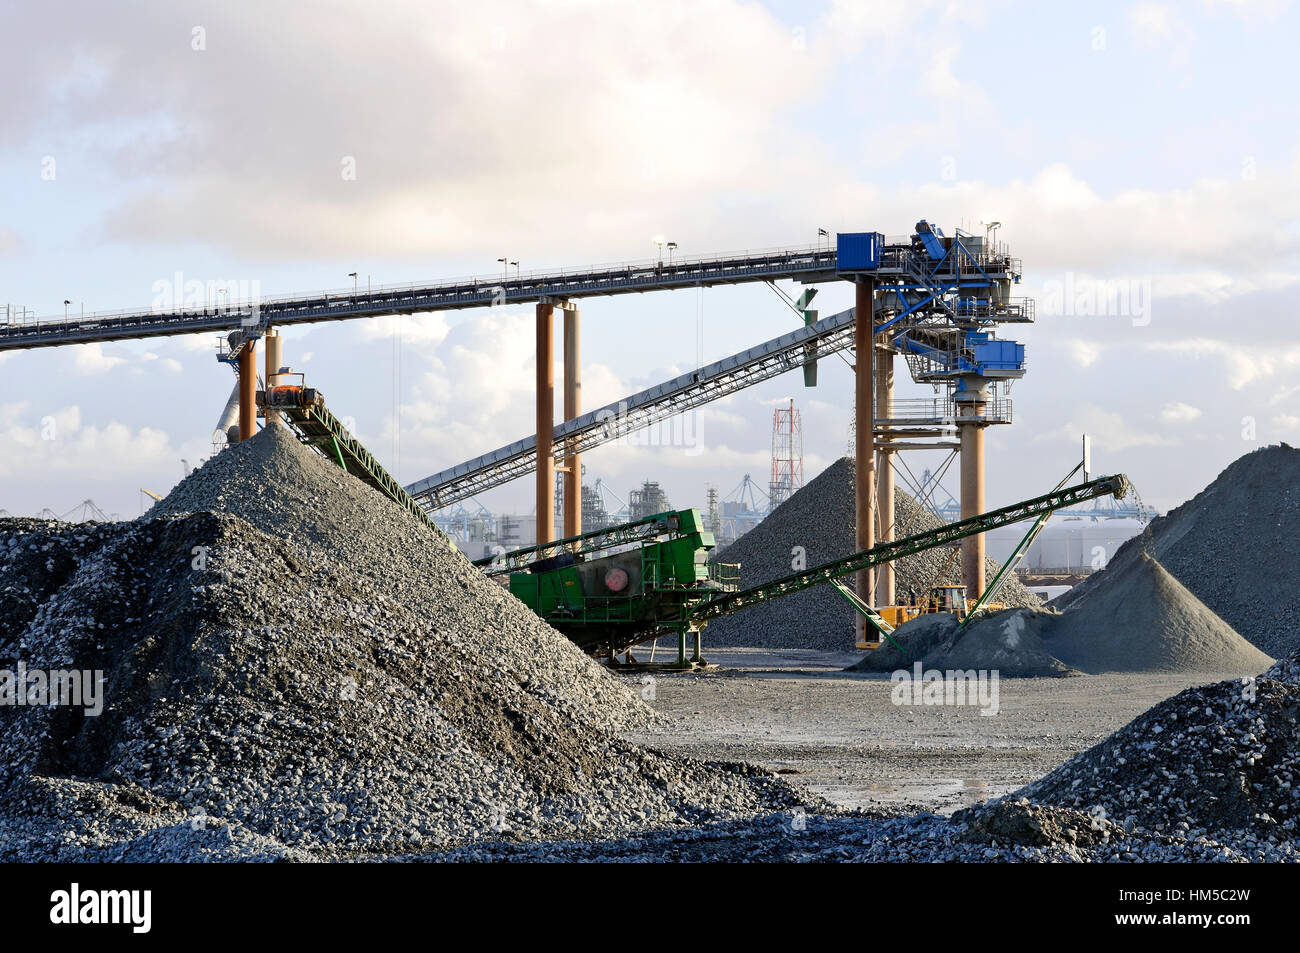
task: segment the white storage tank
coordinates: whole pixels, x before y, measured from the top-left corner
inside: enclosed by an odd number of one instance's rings
[[[1143,531],[1144,524],[1132,518],[1094,519],[1082,517],[1056,517],[1051,520],[1033,543],[1018,569],[1038,573],[1087,573],[1104,567],[1122,544]],[[989,556],[1000,562],[1005,561],[1023,538],[1029,524],[1003,527],[986,534],[986,547]]]

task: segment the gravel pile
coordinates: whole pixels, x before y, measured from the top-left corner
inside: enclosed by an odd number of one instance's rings
[[[924,615],[900,627],[876,650],[868,653],[849,670],[889,672],[910,668],[919,660],[925,669],[954,670],[995,670],[1004,677],[1053,677],[1082,674],[1052,654],[1042,636],[1059,617],[1048,611],[1021,608],[978,617],[958,637],[957,620],[949,613],[937,613]]]
[[[794,547],[802,547],[809,567],[855,553],[854,460],[847,456],[837,461],[789,498],[757,526],[713,558],[719,561],[741,564],[741,585],[748,587],[793,573]],[[709,643],[716,646],[852,650],[855,643],[855,612],[832,586],[823,585],[712,621],[705,631]],[[935,584],[960,582],[960,560],[953,549],[940,547],[894,562],[896,591],[901,598],[911,585],[921,594]],[[938,519],[918,505],[904,490],[895,490],[895,536],[900,537],[938,528]],[[1041,607],[1041,601],[1013,578],[1006,580],[998,599],[1012,607]],[[989,579],[1001,568],[993,559],[988,560]]]
[[[979,617],[958,634],[956,619],[947,613],[923,616],[897,629],[881,646],[852,667],[866,671],[895,671],[921,661],[926,669],[997,669],[1002,676],[1048,676],[1110,672],[1170,672],[1250,675],[1261,671],[1273,661],[1236,633],[1150,557],[1144,555],[1090,588],[1085,597],[1074,601],[1063,614],[1053,610],[1015,609]]]
[[[1046,647],[1068,665],[1090,673],[1134,671],[1207,672],[1248,675],[1263,671],[1273,660],[1249,643],[1147,554],[1140,553],[1113,572],[1108,571],[1080,597],[1075,599],[1046,633]]]
[[[1300,450],[1283,444],[1254,451],[1234,461],[1201,493],[1151,524],[1148,536],[1131,539],[1119,549],[1106,569],[1052,602],[1054,606],[1065,607],[1082,598],[1114,572],[1123,572],[1145,552],[1149,552],[1180,582],[1232,628],[1262,651],[1274,657],[1286,656],[1300,647],[1300,601],[1290,584],[1300,573]]]
[[[960,821],[927,813],[886,816],[862,813],[778,813],[751,820],[724,822],[696,829],[652,833],[642,837],[535,844],[508,842],[481,843],[429,856],[430,860],[461,862],[492,861],[521,862],[554,861],[614,862],[955,863],[1057,862],[1126,863],[1299,862],[1300,848],[1295,839],[1273,839],[1247,834],[1238,839],[1220,840],[1210,833],[1193,836],[1151,835],[1110,825],[1104,838],[1092,828],[1092,816],[1083,812],[1026,803],[1003,802],[998,811],[984,816],[968,814]]]
[[[1024,814],[1026,802],[1065,810],[1089,818],[1087,829],[1101,836],[1137,836],[1195,843],[1203,839],[1237,844],[1249,849],[1297,842],[1300,798],[1294,787],[1300,779],[1300,686],[1294,678],[1300,664],[1294,659],[1257,678],[1225,681],[1185,691],[1157,705],[1097,745],[1011,796],[957,814],[954,818],[997,829],[999,813]]]
[[[436,532],[302,444],[285,427],[273,427],[217,456],[183,480],[148,515],[218,512],[233,514],[294,550],[306,566],[333,559],[372,582],[381,593],[410,609],[435,629],[457,635],[467,648],[494,661],[536,694],[566,709],[579,722],[618,730],[648,716],[648,708],[631,692],[472,565]]]
[[[749,816],[796,803],[788,785],[759,769],[666,756],[621,740],[614,730],[654,717],[638,697],[509,597],[410,515],[274,428],[215,457],[141,521],[93,527],[0,520],[0,668],[100,670],[105,676],[102,713],[93,718],[72,707],[12,706],[0,712],[0,860],[258,860],[409,856],[484,839],[608,836]]]

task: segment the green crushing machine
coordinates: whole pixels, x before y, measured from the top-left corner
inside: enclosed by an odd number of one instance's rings
[[[616,660],[616,655],[640,643],[674,633],[679,647],[674,667],[689,668],[703,666],[699,632],[712,619],[822,584],[835,582],[853,573],[1003,526],[1043,516],[1055,510],[1106,495],[1123,498],[1131,486],[1123,474],[1103,477],[897,540],[746,589],[739,588],[739,566],[708,561],[716,540],[704,528],[698,509],[662,513],[625,524],[489,557],[475,562],[490,575],[507,575],[510,592],[586,651]],[[687,637],[694,639],[693,654],[687,658]]]
[[[481,559],[475,563],[491,575],[508,574],[509,591],[585,650],[610,657],[641,641],[675,630],[679,637],[678,663],[688,668],[685,643],[691,612],[707,599],[739,589],[739,566],[708,561],[716,541],[696,508],[659,513],[621,525]],[[693,664],[701,664],[697,645]]]

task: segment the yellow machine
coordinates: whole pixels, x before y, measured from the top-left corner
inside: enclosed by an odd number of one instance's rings
[[[865,650],[877,649],[885,638],[897,645],[890,634],[899,626],[921,615],[940,612],[953,614],[961,631],[978,613],[986,609],[993,611],[1005,609],[1005,604],[991,602],[1053,512],[1084,498],[1090,499],[1109,494],[1121,499],[1130,489],[1129,481],[1122,474],[1091,481],[1066,490],[1066,483],[1086,465],[1087,452],[1085,443],[1085,461],[1075,466],[1050,494],[898,540],[879,543],[866,553],[872,564],[891,562],[915,553],[954,543],[958,540],[1027,519],[1035,519],[1033,525],[978,598],[969,605],[965,586],[946,584],[934,586],[921,604],[890,605],[877,610],[841,580],[842,572],[826,579],[866,621],[866,632],[855,647]],[[933,578],[944,579],[947,575],[946,568]]]
[[[962,585],[939,585],[930,588],[928,593],[918,604],[898,604],[875,609],[875,614],[892,630],[924,614],[941,613],[952,613],[959,622],[964,621],[970,608],[967,598],[966,587]],[[881,639],[869,640],[872,636],[879,636],[880,632],[868,626],[865,634],[868,640],[856,641],[856,648],[863,650],[873,650],[881,646]],[[996,612],[1007,607],[1003,603],[987,603],[979,608]]]

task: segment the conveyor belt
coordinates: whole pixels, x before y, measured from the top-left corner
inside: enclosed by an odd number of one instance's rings
[[[312,405],[288,404],[276,404],[271,413],[278,412],[300,439],[337,464],[346,471],[390,498],[417,517],[441,536],[446,537],[426,512],[378,462],[324,405],[322,400]],[[259,404],[264,404],[264,396],[260,391],[258,397]]]
[[[580,453],[801,366],[810,360],[852,347],[855,309],[849,309],[665,382],[556,426],[553,433],[558,459],[567,441],[575,441],[574,452]],[[430,510],[436,510],[532,472],[536,469],[536,437],[531,435],[407,486],[407,491]]]
[[[697,624],[869,568],[1007,525],[1036,517],[1054,510],[1106,495],[1122,498],[1130,486],[1127,477],[1122,474],[1095,480],[898,540],[881,543],[871,549],[760,585],[705,601],[691,611],[689,618],[692,623]]]

